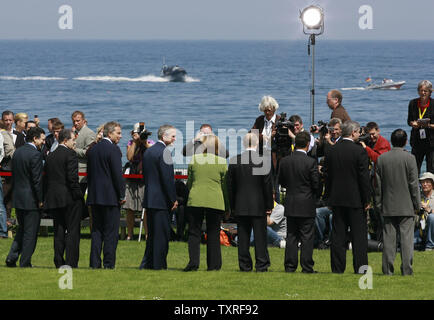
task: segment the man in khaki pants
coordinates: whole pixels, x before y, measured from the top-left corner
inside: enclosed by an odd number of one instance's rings
[[[394,272],[394,262],[397,248],[396,239],[396,233],[399,232],[400,238],[401,260],[402,260],[401,269],[402,275],[413,275],[413,270],[412,265],[413,261],[414,245],[414,229],[415,213],[419,211],[420,207],[420,196],[417,165],[415,157],[403,149],[407,142],[407,135],[405,131],[401,129],[397,129],[391,134],[392,149],[379,157],[377,161],[377,186],[376,190],[377,206],[384,218],[383,235],[384,246],[383,251],[382,270],[385,275],[392,275]]]

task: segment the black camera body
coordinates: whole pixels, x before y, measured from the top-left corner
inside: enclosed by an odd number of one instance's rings
[[[150,132],[146,130],[140,133],[140,140],[147,140],[148,138],[152,133],[153,132]]]
[[[295,123],[286,119],[286,113],[280,113],[280,119],[276,121],[276,134],[274,138],[274,144],[273,149],[277,152],[278,156],[283,157],[290,154],[291,144],[292,146],[292,140],[288,134],[288,130],[294,131]]]
[[[369,133],[368,134],[367,130],[368,132],[367,127],[364,126],[360,127],[360,135],[358,140],[361,142],[363,142],[367,145],[370,145],[372,142],[372,140]]]
[[[321,137],[326,135],[328,132],[329,131],[328,126],[328,122],[320,120],[318,122],[318,131]]]

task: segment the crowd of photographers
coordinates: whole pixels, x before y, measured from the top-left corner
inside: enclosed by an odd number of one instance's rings
[[[415,217],[414,247],[420,250],[430,250],[434,249],[433,234],[434,227],[432,210],[429,204],[434,180],[432,165],[433,140],[431,136],[434,132],[432,122],[433,114],[430,109],[430,94],[432,90],[432,84],[425,79],[418,84],[418,91],[420,98],[412,100],[409,105],[408,123],[412,128],[410,143],[412,148],[411,153],[416,157],[418,173],[420,174],[422,162],[426,156],[427,172],[420,177],[422,199],[421,208]],[[330,247],[332,239],[331,238],[333,210],[327,203],[322,167],[324,160],[331,148],[342,140],[342,125],[351,119],[342,104],[342,94],[337,90],[331,90],[327,95],[327,104],[332,111],[331,118],[328,122],[320,121],[310,128],[311,141],[307,153],[318,162],[318,167],[322,183],[322,192],[316,204],[315,233],[315,246],[320,249],[326,249]],[[289,118],[285,113],[277,114],[278,104],[274,98],[267,96],[262,99],[259,110],[265,114],[258,117],[253,125],[253,129],[259,129],[261,141],[265,141],[264,145],[271,150],[273,162],[274,183],[275,191],[279,190],[278,180],[279,164],[282,158],[294,153],[295,136],[300,132],[305,131],[301,117],[293,114]],[[391,150],[391,146],[388,140],[380,134],[380,126],[375,122],[369,122],[364,126],[360,126],[360,134],[356,143],[365,150],[369,160],[370,183],[371,193],[371,206],[367,209],[368,251],[381,251],[383,247],[383,232],[384,220],[380,210],[375,202],[375,190],[377,186],[376,165],[378,158],[383,154]],[[348,247],[351,248],[351,238],[348,233]]]

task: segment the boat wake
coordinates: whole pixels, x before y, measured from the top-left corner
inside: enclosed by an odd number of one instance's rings
[[[350,88],[342,88],[340,89],[344,91],[349,90],[367,90],[367,88],[365,87],[354,87]]]
[[[113,82],[168,82],[169,80],[164,78],[152,75],[147,75],[143,76],[134,78],[125,77],[105,76],[89,76],[79,77],[73,78],[73,80],[86,81],[92,81]]]
[[[72,78],[72,80],[85,81],[90,81],[113,82],[170,82],[170,79],[158,76],[152,75],[146,75],[138,77],[133,78],[127,77],[105,76],[85,76]],[[22,77],[10,76],[0,76],[0,80],[19,81],[51,81],[68,80],[68,78],[60,77],[31,76]],[[184,82],[200,82],[200,80],[186,75]]]
[[[5,80],[24,81],[34,80],[39,81],[46,81],[61,80],[65,80],[68,78],[57,77],[53,77],[35,76],[20,77],[10,76],[0,76],[0,80]]]
[[[125,77],[103,76],[93,76],[79,77],[73,78],[73,80],[86,81],[91,81],[114,82],[170,82],[170,79],[163,77],[152,75],[144,75],[146,76],[142,76],[134,78]],[[201,80],[186,76],[184,82],[198,82]]]

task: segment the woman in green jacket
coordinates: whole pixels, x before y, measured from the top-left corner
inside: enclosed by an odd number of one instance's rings
[[[224,158],[217,156],[221,144],[216,136],[212,135],[206,135],[201,138],[203,153],[197,153],[192,157],[191,162],[188,167],[188,177],[187,186],[190,191],[187,206],[190,212],[191,220],[189,226],[188,247],[190,260],[184,271],[195,271],[198,269],[200,260],[200,245],[202,224],[205,216],[206,222],[207,244],[207,270],[220,270],[222,263],[220,243],[220,232],[221,220],[225,211],[229,211],[229,203],[226,184],[227,164]]]

